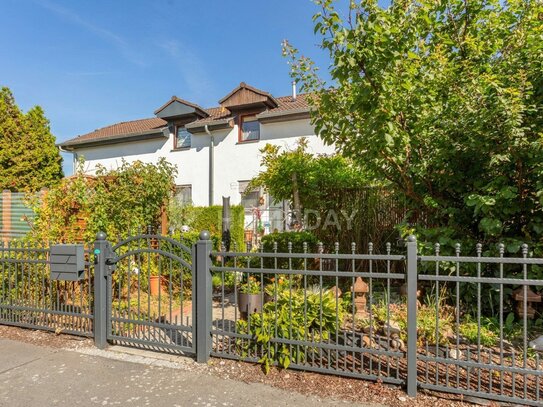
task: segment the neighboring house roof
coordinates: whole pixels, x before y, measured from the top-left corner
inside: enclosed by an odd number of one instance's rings
[[[80,146],[89,146],[124,141],[161,136],[163,130],[169,123],[161,118],[148,118],[114,124],[74,138],[59,144],[62,148],[71,149]],[[307,94],[299,94],[294,101],[291,95],[272,99],[277,103],[276,107],[268,109],[257,115],[260,120],[270,122],[309,117],[309,106],[307,102]],[[174,97],[155,112],[159,112],[174,101],[178,101],[201,110],[210,116],[191,122],[185,126],[193,133],[203,132],[206,124],[211,128],[229,127],[235,115],[225,107],[202,108],[192,103]],[[247,88],[257,91],[270,97],[267,93],[243,84]],[[222,100],[226,99],[240,89],[239,86]]]

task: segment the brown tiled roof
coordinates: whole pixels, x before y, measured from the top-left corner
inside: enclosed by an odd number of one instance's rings
[[[112,137],[124,135],[139,134],[149,132],[153,130],[159,131],[159,129],[167,125],[167,122],[159,118],[148,118],[142,119],[118,123],[98,129],[86,134],[78,136],[63,143],[61,143],[61,146],[65,146],[87,142],[97,141],[103,139],[108,139]]]
[[[286,111],[290,110],[299,109],[308,109],[309,107],[307,100],[307,94],[298,94],[295,101],[292,98],[292,96],[286,96],[275,98],[278,102],[278,107],[270,110],[270,112]]]
[[[159,118],[148,118],[131,121],[118,123],[95,130],[94,131],[71,139],[60,144],[62,146],[68,147],[103,140],[147,133],[153,130],[158,130],[167,125],[167,122]],[[267,113],[281,115],[282,113],[287,114],[291,111],[296,112],[309,110],[306,94],[299,94],[294,101],[291,96],[284,96],[275,98],[279,106],[267,111]],[[209,124],[216,121],[232,117],[231,112],[222,107],[212,107],[214,108],[201,109],[210,115],[210,116],[196,121],[190,124]]]

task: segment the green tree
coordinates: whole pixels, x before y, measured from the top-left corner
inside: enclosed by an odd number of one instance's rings
[[[313,61],[298,54],[295,48],[285,42],[284,54],[291,59],[293,77],[302,82],[304,91],[311,92],[312,120],[318,132],[327,143],[334,144],[343,155],[353,159],[363,171],[378,180],[386,180],[407,197],[414,212],[424,211],[434,224],[444,227],[451,238],[468,237],[489,241],[503,239],[539,241],[543,233],[543,153],[541,141],[543,134],[543,2],[532,0],[512,0],[504,3],[498,0],[395,1],[387,8],[379,7],[376,0],[352,1],[347,16],[341,16],[332,0],[318,0],[320,11],[314,16],[315,32],[320,35],[322,48],[328,52],[331,60],[330,75],[334,84],[329,85],[319,77]]]
[[[367,250],[368,238],[377,247],[383,248],[387,240],[396,239],[393,222],[402,217],[405,211],[405,205],[392,193],[382,187],[389,184],[371,181],[351,160],[338,154],[326,155],[314,155],[307,151],[307,141],[302,138],[294,149],[283,150],[278,146],[268,144],[261,149],[262,156],[261,165],[263,169],[251,182],[248,190],[258,187],[264,188],[276,202],[289,201],[293,208],[293,214],[304,229],[312,231],[320,241],[324,243],[327,250],[333,250],[335,242],[339,242],[343,251],[350,251],[352,242],[356,243],[359,250]],[[387,213],[388,219],[383,219],[382,213]]]
[[[85,175],[83,170],[84,162],[80,162],[73,177],[64,178],[46,193],[40,196],[36,193],[31,201],[35,214],[29,239],[38,242],[72,242],[76,241],[93,242],[98,231],[104,231],[112,241],[140,232],[146,232],[148,225],[156,230],[163,206],[167,204],[172,195],[177,168],[161,157],[156,164],[137,161],[130,163],[123,160],[119,168],[108,170],[104,167],[97,168],[96,176]]]
[[[55,144],[55,137],[51,134],[49,122],[40,106],[32,107],[26,114],[19,109],[11,92],[6,86],[0,90],[0,190],[7,189],[14,191],[36,191],[44,187],[50,187],[58,182],[63,176],[60,153]]]

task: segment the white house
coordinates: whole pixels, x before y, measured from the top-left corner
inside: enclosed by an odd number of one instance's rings
[[[85,168],[92,174],[98,163],[110,169],[118,166],[123,158],[127,161],[155,162],[162,156],[179,169],[176,182],[179,199],[199,206],[220,204],[222,196],[229,196],[232,204],[241,204],[245,206],[249,224],[253,212],[259,212],[267,230],[282,229],[281,208],[272,205],[271,199],[260,191],[243,194],[248,181],[260,172],[261,148],[268,143],[288,148],[294,146],[299,138],[306,137],[310,151],[316,153],[333,153],[333,147],[325,146],[321,139],[315,135],[309,119],[309,109],[305,94],[297,95],[294,83],[292,95],[277,97],[248,85],[242,83],[219,101],[219,107],[204,108],[175,96],[155,111],[155,117],[114,124],[74,138],[60,144],[62,150],[74,153],[74,162],[80,156],[85,157]]]

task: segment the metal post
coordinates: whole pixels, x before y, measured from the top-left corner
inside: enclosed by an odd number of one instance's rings
[[[417,299],[417,279],[418,281],[417,271],[418,257],[416,236],[410,235],[407,239],[406,245],[407,249],[407,338],[407,392],[410,397],[416,397],[417,393]]]
[[[108,275],[106,261],[108,246],[105,232],[98,232],[94,245],[95,264],[94,277],[94,313],[93,317],[94,323],[94,336],[95,346],[100,349],[104,349],[107,345],[107,288],[108,284],[107,277]]]
[[[211,349],[212,305],[212,282],[210,269],[211,265],[211,259],[210,255],[212,247],[212,243],[210,239],[210,235],[208,231],[202,231],[199,236],[199,240],[193,247],[193,271],[196,275],[196,288],[194,292],[196,299],[196,308],[194,320],[196,324],[195,340],[196,348],[196,361],[199,363],[205,363],[209,360]]]

